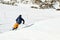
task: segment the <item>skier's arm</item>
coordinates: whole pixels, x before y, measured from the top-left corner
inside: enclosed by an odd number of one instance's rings
[[[26,20],[22,19],[24,25],[25,22],[25,21]]]
[[[19,18],[19,15],[16,19],[17,22]]]

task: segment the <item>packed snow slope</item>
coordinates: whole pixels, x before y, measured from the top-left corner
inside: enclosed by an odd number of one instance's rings
[[[7,32],[0,34],[0,40],[60,40],[60,18],[57,18],[53,19],[49,19],[44,21],[38,22],[37,22],[33,25],[29,27],[20,29],[21,30],[17,30],[15,31],[16,30],[8,32]]]
[[[1,34],[0,35],[0,40],[60,40],[60,11],[58,11],[54,9],[35,9],[30,7],[33,5],[29,4],[18,4],[18,6],[14,6],[8,5],[0,4],[0,32],[5,32]],[[22,14],[22,16],[25,20],[25,24],[23,24],[25,25],[21,24],[17,31],[8,31],[12,29],[14,22],[15,24],[15,19],[16,19],[18,15],[19,15]],[[34,25],[30,26],[29,26],[28,25],[32,24]],[[27,26],[28,26],[29,27],[25,27]],[[36,6],[35,4],[34,6]],[[7,32],[6,33],[6,31],[7,31]]]

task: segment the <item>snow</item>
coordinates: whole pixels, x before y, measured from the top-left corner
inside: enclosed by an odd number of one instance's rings
[[[0,34],[0,40],[60,40],[60,28],[59,23],[60,25],[60,19],[58,18],[54,18],[56,19],[49,19],[44,21],[38,22],[37,21],[34,25],[27,28],[24,28],[16,31],[14,30],[15,31],[6,32],[2,34]],[[57,20],[58,20],[58,21],[57,22]]]
[[[57,9],[59,8],[60,10],[59,6],[59,2],[57,0],[53,6]]]
[[[6,1],[11,1],[9,0],[3,0]]]
[[[31,8],[32,4],[18,4],[18,6],[14,6],[2,4],[0,4],[0,25],[1,23],[0,28],[0,32],[3,32],[1,33],[0,34],[0,40],[60,40],[60,11],[58,11],[54,9],[37,9]],[[14,22],[15,24],[15,19],[16,19],[18,15],[19,15],[22,14],[22,16],[25,20],[25,25],[21,24],[19,28],[17,29],[19,30],[14,31],[16,30],[12,31],[9,31],[12,29]],[[27,26],[31,24],[34,24],[32,26],[26,27]],[[27,28],[24,28],[25,27]]]

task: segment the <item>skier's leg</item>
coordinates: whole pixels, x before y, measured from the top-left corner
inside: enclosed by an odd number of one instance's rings
[[[13,29],[11,30],[17,29],[19,25],[18,23],[15,23]]]

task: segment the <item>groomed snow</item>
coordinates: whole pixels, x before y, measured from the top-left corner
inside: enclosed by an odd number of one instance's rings
[[[37,22],[32,26],[18,30],[14,31],[16,30],[8,32],[7,32],[0,34],[0,40],[60,40],[60,18],[57,18],[53,19],[49,19],[41,22]],[[57,22],[57,20],[58,20],[58,21]]]

